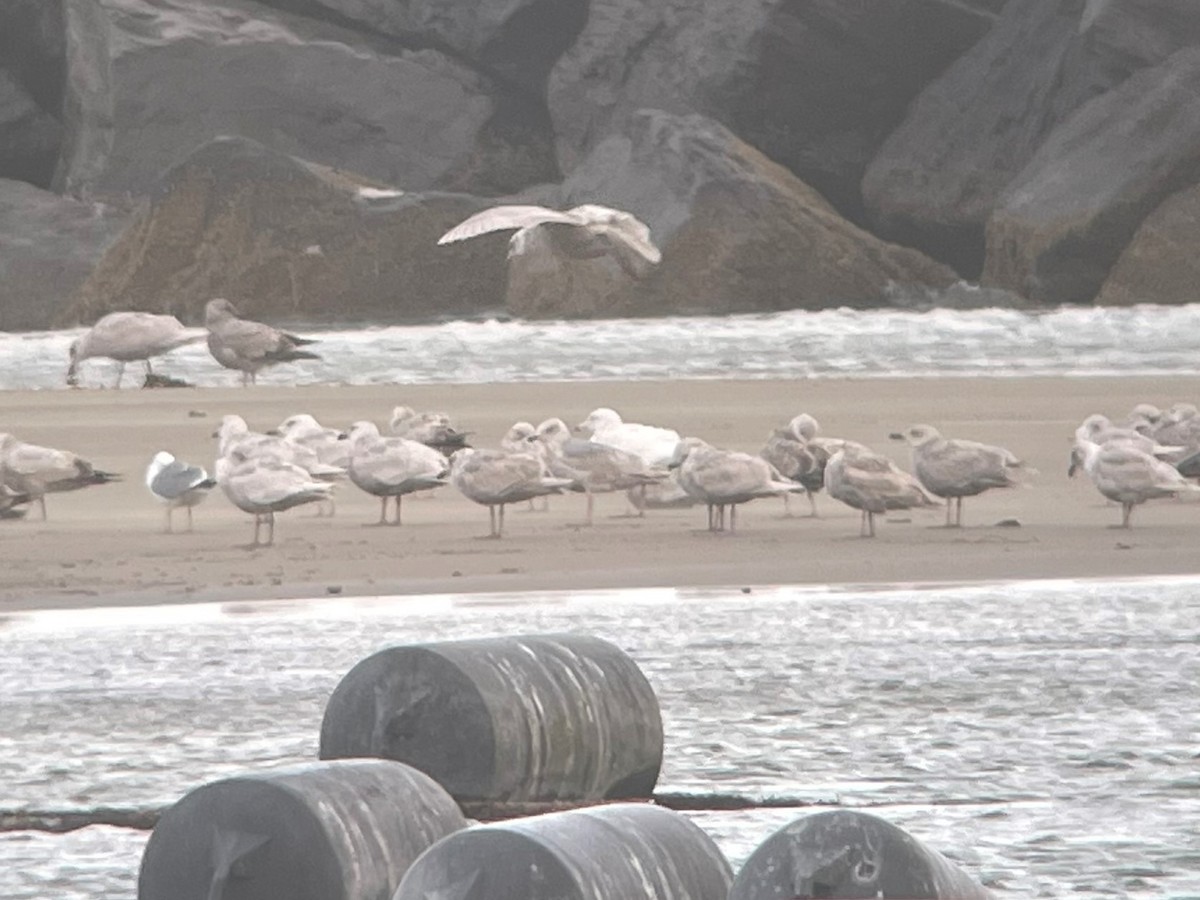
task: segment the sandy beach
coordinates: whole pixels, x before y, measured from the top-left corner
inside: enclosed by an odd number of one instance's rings
[[[1127,378],[614,382],[484,385],[14,392],[0,394],[3,428],[30,442],[72,450],[125,481],[48,497],[49,521],[42,523],[35,507],[24,521],[0,521],[0,612],[34,608],[305,597],[665,586],[946,582],[1025,578],[1141,576],[1200,572],[1194,548],[1200,503],[1166,499],[1137,509],[1132,531],[1113,530],[1120,509],[1107,505],[1086,479],[1065,477],[1071,434],[1082,417],[1098,410],[1117,417],[1141,400],[1163,404],[1200,395],[1200,378]],[[299,411],[341,428],[360,418],[385,423],[394,404],[448,411],[477,446],[494,446],[511,422],[559,416],[572,425],[598,405],[614,406],[629,420],[667,425],[729,448],[758,451],[771,428],[804,410],[818,417],[825,433],[866,442],[909,468],[908,447],[888,441],[888,433],[918,421],[934,424],[946,434],[1005,445],[1040,470],[1030,487],[989,493],[966,501],[963,529],[944,529],[942,511],[906,513],[882,523],[876,540],[858,538],[858,513],[821,494],[818,519],[808,518],[802,496],[788,519],[779,500],[760,500],[742,508],[736,535],[706,533],[703,507],[630,516],[623,495],[600,495],[594,527],[583,528],[584,498],[578,494],[552,498],[548,513],[511,508],[503,540],[487,540],[487,512],[448,487],[405,503],[403,527],[374,528],[379,502],[348,483],[339,486],[337,516],[320,519],[309,506],[279,516],[275,546],[248,550],[253,522],[216,491],[196,512],[195,533],[163,534],[163,510],[143,485],[145,466],[159,448],[211,468],[215,448],[212,433],[224,413],[236,413],[262,431]]]

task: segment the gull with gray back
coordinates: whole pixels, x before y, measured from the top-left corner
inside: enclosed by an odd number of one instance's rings
[[[206,498],[216,482],[203,467],[195,466],[179,461],[170,452],[158,451],[147,468],[145,481],[149,492],[165,505],[166,517],[165,532],[173,533],[173,510],[184,507],[187,511],[187,532],[193,531],[193,520],[192,509]]]
[[[1101,495],[1122,505],[1122,528],[1130,528],[1133,507],[1152,499],[1171,496],[1187,492],[1200,492],[1200,487],[1190,482],[1172,466],[1143,451],[1128,441],[1114,440],[1102,445],[1089,441],[1080,441],[1080,449],[1083,455],[1083,467]]]
[[[559,493],[575,484],[574,479],[553,477],[547,474],[543,461],[534,453],[509,453],[504,451],[466,448],[456,451],[451,457],[451,482],[466,498],[489,508],[490,528],[489,537],[500,538],[503,534],[505,506],[548,494]]]
[[[730,508],[729,533],[736,532],[736,510],[738,505],[763,497],[778,496],[786,492],[799,492],[804,490],[802,485],[784,479],[776,469],[760,456],[715,448],[698,438],[686,438],[678,444],[670,465],[679,469],[679,485],[708,508],[708,531],[725,531],[725,508]]]
[[[335,486],[329,482],[317,481],[304,469],[273,456],[251,456],[236,448],[216,461],[215,471],[217,483],[230,501],[239,509],[255,517],[255,528],[252,548],[264,545],[260,540],[260,530],[265,524],[269,530],[265,545],[270,546],[274,542],[275,514],[305,504],[330,499]]]

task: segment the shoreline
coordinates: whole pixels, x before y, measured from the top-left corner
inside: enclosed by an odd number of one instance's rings
[[[526,382],[490,385],[348,386],[0,392],[5,428],[24,440],[75,451],[101,468],[124,474],[124,482],[48,496],[49,521],[0,521],[0,613],[48,609],[334,597],[402,596],[653,587],[689,589],[822,585],[959,584],[1037,579],[1184,576],[1200,573],[1192,548],[1200,503],[1166,500],[1138,507],[1131,531],[1108,528],[1120,518],[1085,479],[1067,480],[1065,470],[1071,435],[1081,418],[1098,410],[1116,418],[1142,400],[1164,406],[1200,394],[1200,376],[970,377],[955,378]],[[858,513],[820,493],[820,518],[783,518],[781,501],[760,500],[742,507],[737,535],[705,533],[703,508],[649,511],[645,519],[627,518],[623,496],[598,495],[595,527],[581,527],[582,496],[553,497],[548,514],[511,508],[503,540],[482,540],[488,513],[448,487],[404,504],[404,527],[366,528],[378,514],[378,501],[347,483],[339,486],[337,517],[321,519],[302,508],[280,516],[276,547],[246,550],[252,523],[218,492],[195,510],[196,533],[162,534],[162,511],[141,483],[149,458],[160,448],[212,469],[213,432],[222,414],[236,412],[261,431],[302,410],[340,428],[361,417],[383,422],[398,404],[446,411],[478,446],[494,446],[511,422],[559,416],[572,425],[597,406],[613,406],[629,420],[661,424],[733,449],[757,452],[770,430],[803,410],[816,416],[825,434],[861,440],[910,468],[907,447],[887,441],[887,433],[924,420],[949,435],[1008,446],[1041,472],[1030,487],[967,498],[964,529],[941,529],[942,510],[894,516],[872,541],[857,538]],[[1005,519],[1018,519],[1020,527],[997,527]],[[792,508],[807,513],[803,497]]]

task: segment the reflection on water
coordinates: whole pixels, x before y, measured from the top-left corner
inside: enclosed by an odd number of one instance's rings
[[[528,632],[583,630],[618,643],[638,661],[660,695],[667,735],[663,790],[795,796],[870,808],[956,859],[1006,896],[1183,896],[1200,894],[1200,694],[1200,584],[1160,579],[1113,583],[1054,582],[916,590],[641,591],[517,596],[409,598],[46,613],[12,617],[0,634],[0,774],[7,805],[74,807],[166,804],[203,782],[252,767],[315,759],[322,706],[341,675],[366,655],[396,643]],[[131,898],[144,836],[107,827],[66,835],[0,834],[0,897]],[[796,813],[779,809],[694,815],[738,866],[758,842]]]
[[[1173,307],[1067,308],[1036,312],[1002,309],[909,311],[900,309],[795,311],[752,315],[555,322],[495,321],[330,330],[296,328],[319,341],[320,360],[277,366],[260,374],[262,384],[382,384],[475,383],[556,380],[930,376],[1094,374],[1196,374],[1200,342],[1200,304]],[[83,329],[70,331],[0,334],[0,389],[64,389],[68,345]],[[239,375],[218,366],[201,343],[179,349],[155,363],[155,372],[202,386],[236,385]],[[90,359],[82,364],[84,385],[114,384],[117,363]],[[141,364],[132,364],[123,385],[136,387],[142,383]]]

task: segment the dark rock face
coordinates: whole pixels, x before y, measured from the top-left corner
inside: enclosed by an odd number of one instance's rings
[[[610,136],[567,180],[563,187],[564,205],[599,202],[632,212],[650,226],[653,238],[663,250],[663,262],[646,277],[607,298],[603,312],[610,315],[725,312],[881,304],[890,283],[944,288],[954,280],[952,271],[917,252],[882,242],[841,218],[817,192],[712,121],[698,115],[680,116],[657,110],[642,110],[630,117],[627,136]],[[556,309],[540,307],[544,315],[581,312],[572,295],[582,290],[578,270],[571,291],[566,283],[543,287],[539,296],[560,298]],[[509,307],[524,309],[509,288]]]
[[[1146,218],[1111,270],[1095,302],[1102,305],[1128,305],[1145,302],[1183,304],[1196,302],[1200,283],[1200,256],[1197,252],[1196,238],[1200,233],[1200,183],[1171,196]]]
[[[126,212],[98,203],[86,203],[52,194],[21,181],[0,180],[0,330],[21,330],[45,328],[61,311],[70,296],[77,290],[131,218]]]
[[[1140,72],[1119,87],[1092,101],[1053,133],[1000,199],[987,227],[988,254],[983,283],[1010,289],[1041,303],[1090,303],[1097,295],[1109,271],[1146,216],[1170,195],[1200,180],[1200,47],[1179,51],[1160,66]]]
[[[65,67],[65,54],[62,4],[57,0],[9,0],[0,6],[0,177],[25,181],[43,188],[50,186],[63,137],[59,113]]]
[[[984,265],[984,226],[1000,196],[1052,132],[1090,99],[1122,83],[1134,72],[1160,63],[1176,50],[1200,41],[1200,5],[1186,0],[1133,0],[1116,3],[1103,0],[1010,0],[993,30],[922,92],[902,125],[889,137],[864,176],[863,197],[880,234],[923,249],[956,266],[961,274],[975,278]]]
[[[112,310],[133,309],[173,313],[186,321],[199,322],[204,304],[216,295],[232,299],[244,315],[311,320],[400,321],[475,314],[503,305],[504,250],[484,241],[438,248],[436,240],[445,230],[486,205],[477,198],[447,194],[407,194],[369,186],[328,169],[283,156],[245,138],[223,138],[208,143],[167,174],[126,232],[103,259],[60,322],[91,321]]]
[[[981,37],[991,24],[990,4],[967,4],[934,0],[871,0],[854,4],[833,0],[769,0],[645,3],[626,0],[593,0],[585,29],[551,74],[548,97],[558,142],[560,164],[568,172],[609,133],[619,132],[638,108],[657,108],[676,113],[698,112],[711,117],[821,191],[842,211],[854,218],[860,207],[859,184],[863,171],[888,132],[900,121],[909,102],[930,80]]]
[[[378,46],[348,31],[234,0],[209,5],[176,0],[70,0],[78,19],[89,18],[88,27],[69,28],[72,93],[79,111],[70,118],[75,145],[60,176],[63,187],[108,192],[140,192],[148,182],[200,144],[219,134],[237,134],[268,142],[273,149],[416,190],[450,186],[480,190],[509,189],[554,176],[548,140],[496,125],[502,99],[487,78],[433,49],[409,51],[398,45]]]

